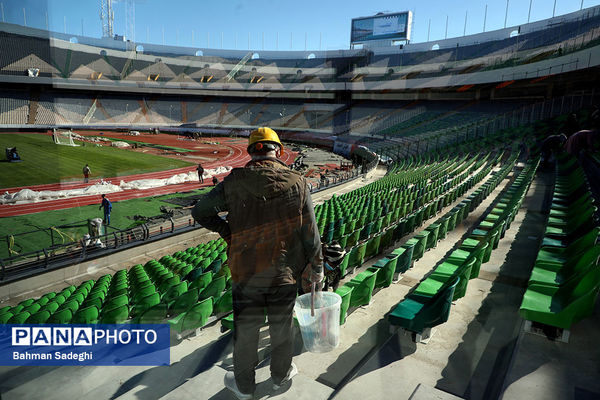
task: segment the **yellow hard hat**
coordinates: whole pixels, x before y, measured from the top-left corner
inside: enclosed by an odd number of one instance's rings
[[[250,152],[252,146],[260,142],[268,142],[277,144],[280,148],[283,155],[283,146],[276,132],[272,129],[268,127],[261,127],[251,132],[249,138],[247,150]]]

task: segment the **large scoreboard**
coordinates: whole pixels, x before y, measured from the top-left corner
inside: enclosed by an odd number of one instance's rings
[[[385,14],[381,13],[374,16],[356,18],[352,19],[351,28],[351,45],[377,40],[410,40],[410,29],[412,21],[412,11],[405,12],[391,13]]]

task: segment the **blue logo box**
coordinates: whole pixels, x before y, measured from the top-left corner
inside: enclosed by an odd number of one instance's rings
[[[108,366],[158,366],[170,364],[170,330],[168,324],[115,324],[59,325],[0,325],[0,366],[60,366],[83,365]]]

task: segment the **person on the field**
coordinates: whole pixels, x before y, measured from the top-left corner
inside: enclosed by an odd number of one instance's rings
[[[84,183],[88,183],[89,181],[89,176],[91,172],[91,170],[88,164],[87,163],[84,167],[82,173],[83,171],[84,179]]]
[[[297,368],[292,361],[293,345],[293,309],[297,292],[296,283],[306,266],[310,265],[310,280],[316,283],[323,281],[323,262],[320,238],[309,190],[304,177],[284,164],[279,158],[283,152],[283,147],[276,132],[269,128],[262,127],[251,132],[247,149],[252,159],[242,168],[236,168],[211,191],[200,198],[193,210],[192,215],[201,225],[220,234],[228,244],[228,261],[232,276],[234,328],[233,372],[227,372],[224,385],[240,399],[251,399],[256,386],[255,369],[258,363],[257,349],[260,328],[264,323],[266,309],[271,345],[271,375],[274,390],[297,374]],[[226,219],[221,218],[218,213],[228,211]]]
[[[101,204],[99,208],[100,209],[104,208],[104,222],[106,226],[110,225],[110,216],[112,209],[112,204],[105,194],[102,194],[102,200]]]
[[[198,162],[197,170],[200,184],[204,182],[203,177],[204,169],[200,162],[199,164]]]

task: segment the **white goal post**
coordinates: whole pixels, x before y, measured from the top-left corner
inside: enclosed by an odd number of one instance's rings
[[[54,144],[71,146],[75,147],[80,145],[75,144],[73,140],[73,132],[70,130],[66,131],[62,131],[55,129],[54,128],[52,135],[53,140]]]

